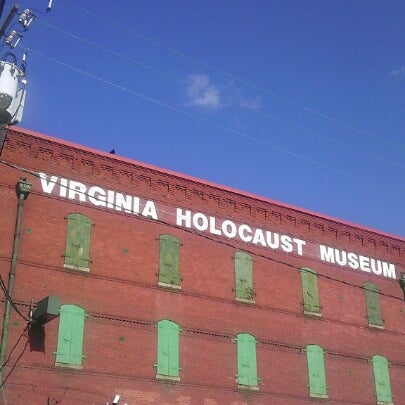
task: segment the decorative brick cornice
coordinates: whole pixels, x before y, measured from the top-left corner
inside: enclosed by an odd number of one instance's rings
[[[24,164],[32,169],[48,171],[57,174],[77,178],[90,183],[104,185],[119,190],[125,189],[132,194],[135,188],[142,190],[147,198],[158,200],[178,202],[182,200],[183,206],[196,210],[203,205],[205,212],[257,225],[261,227],[305,237],[333,244],[338,241],[346,248],[362,247],[368,251],[378,251],[385,255],[402,256],[405,248],[405,242],[399,238],[392,237],[370,230],[364,230],[358,227],[325,218],[320,215],[304,212],[300,210],[246,195],[197,180],[184,177],[180,174],[170,173],[162,169],[154,168],[114,156],[93,152],[59,142],[8,129],[2,157],[10,161],[17,159],[20,164]]]

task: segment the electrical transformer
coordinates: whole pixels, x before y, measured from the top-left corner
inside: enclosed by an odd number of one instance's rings
[[[27,82],[25,76],[24,68],[17,67],[15,63],[2,60],[0,63],[0,125],[13,125],[21,122],[24,105],[26,91],[25,87]]]

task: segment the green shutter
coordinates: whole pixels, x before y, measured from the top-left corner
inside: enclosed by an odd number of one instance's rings
[[[316,345],[309,345],[306,347],[307,357],[308,372],[309,382],[310,396],[319,397],[327,397],[327,390],[325,374],[324,361],[324,354],[323,350],[320,346]]]
[[[157,363],[157,373],[159,376],[178,377],[180,369],[179,364],[179,326],[174,322],[167,320],[162,320],[158,322],[158,340]]]
[[[321,307],[320,307],[318,290],[317,279],[317,275],[315,271],[309,268],[302,268],[301,271],[302,286],[303,294],[303,304],[305,313],[309,313],[320,314]]]
[[[383,326],[383,323],[379,298],[379,290],[374,284],[370,282],[364,283],[365,295],[367,311],[368,324],[376,326]]]
[[[89,218],[80,214],[68,214],[68,226],[66,243],[65,262],[65,266],[77,268],[88,269],[90,260],[89,257],[90,240],[91,226],[92,224]]]
[[[374,355],[372,359],[373,366],[376,391],[376,395],[378,403],[382,403],[391,404],[393,400],[391,392],[389,373],[388,368],[388,364],[387,360],[383,357],[378,355]]]
[[[237,343],[237,354],[238,372],[237,376],[238,384],[243,386],[256,387],[258,386],[257,368],[256,357],[256,340],[252,335],[245,333],[238,334],[236,339]]]
[[[236,252],[234,257],[235,263],[235,288],[236,298],[247,300],[254,300],[253,280],[252,271],[253,262],[251,257],[249,254],[242,252]]]
[[[176,238],[172,236],[168,235],[161,235],[159,238],[160,252],[159,275],[159,282],[166,284],[176,285],[180,285],[180,241]]]
[[[60,309],[58,341],[56,356],[56,363],[69,365],[80,366],[82,363],[83,356],[82,351],[83,346],[84,324],[84,319],[85,313],[83,309],[74,305],[63,305]]]

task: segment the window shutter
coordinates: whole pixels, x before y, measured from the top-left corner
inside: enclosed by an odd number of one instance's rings
[[[320,313],[321,308],[319,302],[319,298],[317,280],[317,275],[315,271],[309,268],[302,268],[301,271],[302,286],[303,292],[303,298],[304,312],[309,313]]]
[[[374,355],[372,359],[374,373],[376,392],[377,401],[380,403],[384,403],[391,404],[393,399],[392,398],[389,375],[388,364],[387,360],[383,357],[378,355]]]
[[[379,298],[379,290],[377,286],[370,282],[364,283],[366,304],[367,310],[367,316],[369,325],[383,326],[383,323]]]
[[[158,322],[158,349],[157,370],[157,374],[161,376],[179,377],[179,328],[177,324],[168,320],[162,320]]]
[[[162,235],[159,237],[160,253],[159,278],[159,282],[167,284],[180,285],[180,241],[176,238],[172,236],[168,235]]]
[[[58,340],[56,356],[56,363],[69,364],[70,358],[71,333],[72,327],[72,315],[66,307],[66,305],[60,307],[59,325],[58,336]]]
[[[241,333],[237,335],[237,347],[238,369],[238,373],[237,377],[238,381],[238,384],[253,387],[257,387],[258,383],[257,371],[256,354],[256,342],[255,338],[251,335],[246,333]]]
[[[56,355],[56,363],[75,365],[81,366],[83,357],[82,353],[84,330],[84,319],[85,313],[83,309],[74,305],[63,305],[60,309],[59,329],[58,336],[58,345]]]
[[[235,263],[235,286],[236,298],[248,300],[253,300],[254,296],[253,283],[253,277],[252,272],[253,262],[251,257],[249,254],[242,252],[236,252],[234,257]]]
[[[309,345],[306,347],[309,382],[310,396],[319,397],[327,397],[327,391],[325,374],[324,361],[324,354],[323,350],[320,346],[314,345]]]
[[[90,244],[91,222],[89,218],[80,214],[68,214],[68,225],[65,258],[65,265],[77,268],[89,268],[89,250]]]

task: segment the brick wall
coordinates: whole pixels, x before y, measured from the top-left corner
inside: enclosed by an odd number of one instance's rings
[[[2,237],[0,248],[0,274],[7,281],[13,242],[16,207],[14,186],[20,176],[26,176],[35,186],[25,204],[13,299],[26,314],[31,300],[35,302],[47,295],[59,295],[62,304],[77,304],[86,310],[83,368],[79,370],[55,367],[58,326],[57,318],[45,325],[43,337],[29,336],[24,321],[13,311],[10,326],[4,389],[8,404],[106,404],[117,392],[128,405],[150,404],[183,405],[302,404],[315,402],[309,396],[305,347],[310,343],[324,348],[329,404],[376,404],[371,356],[379,354],[391,361],[390,376],[395,404],[405,403],[405,327],[405,307],[398,281],[320,262],[316,257],[296,255],[249,246],[240,241],[202,235],[145,218],[71,201],[42,193],[38,177],[2,164],[0,179],[0,230]],[[186,208],[344,249],[395,263],[398,269],[404,269],[404,240],[200,181],[21,130],[10,130],[0,160],[27,168],[150,199],[169,206]],[[180,382],[157,381],[155,368],[157,339],[156,321],[169,318],[180,326]],[[82,213],[92,220],[89,273],[64,268],[67,216],[71,213]],[[246,331],[256,337],[258,374],[262,381],[257,391],[239,390],[235,378],[237,372],[235,335]],[[158,235],[169,233],[181,241],[181,290],[158,287],[159,248]],[[254,260],[255,303],[235,302],[233,254],[238,250],[250,251]],[[301,278],[299,270],[303,266],[317,270],[322,318],[303,316]],[[367,280],[379,286],[384,329],[370,328],[367,323],[363,284]]]

